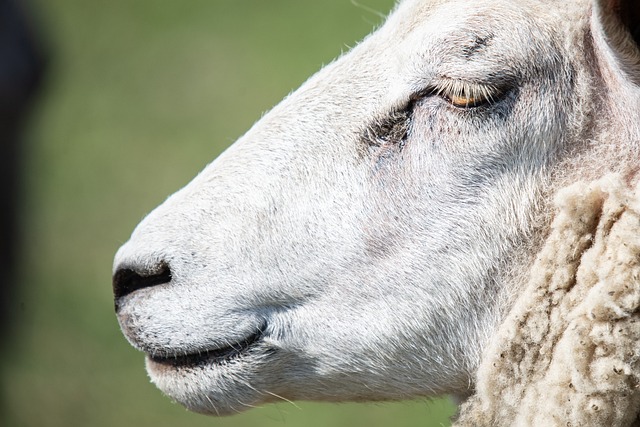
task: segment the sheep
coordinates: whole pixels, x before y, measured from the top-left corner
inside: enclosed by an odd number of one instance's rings
[[[558,192],[575,182],[594,182],[613,173],[626,183],[636,183],[640,150],[640,6],[630,0],[401,0],[384,25],[352,50],[324,68],[259,120],[250,130],[187,185],[147,215],[114,259],[113,286],[117,317],[126,339],[144,353],[150,379],[166,394],[193,411],[221,416],[275,400],[375,401],[450,394],[463,401],[460,424],[527,424],[536,407],[524,405],[524,398],[541,404],[540,388],[561,385],[590,393],[584,384],[537,377],[569,369],[566,348],[575,345],[576,328],[610,324],[636,332],[623,318],[604,320],[586,307],[605,311],[583,285],[576,285],[557,301],[568,315],[550,333],[536,336],[535,323],[519,322],[547,285],[535,272],[566,277],[577,260],[588,259],[595,252],[586,248],[587,229],[575,229],[577,246],[553,244],[555,235],[579,204],[575,191],[616,196],[586,196],[585,209],[595,206],[591,199],[620,201],[625,208],[619,222],[634,215],[636,205],[603,184]],[[590,222],[595,247],[607,248],[612,237]],[[503,347],[529,351],[529,346],[546,354],[510,356],[496,363]],[[637,378],[633,356],[619,355],[625,378]],[[587,420],[589,408],[578,405],[583,418],[554,410],[542,416]],[[556,222],[552,223],[554,194],[576,201],[562,202]],[[636,396],[630,387],[626,403],[632,418]],[[569,262],[550,271],[541,259]],[[558,398],[579,395],[553,389]],[[580,266],[577,280],[592,274]],[[615,297],[618,285],[609,283]],[[597,294],[602,286],[590,283]],[[585,294],[583,304],[573,300]],[[574,258],[557,258],[567,252]]]

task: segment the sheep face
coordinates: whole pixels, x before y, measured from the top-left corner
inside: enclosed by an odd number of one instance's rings
[[[520,275],[531,263],[530,254],[546,230],[546,195],[563,180],[596,172],[581,162],[598,154],[604,169],[624,168],[614,157],[624,149],[602,150],[608,129],[617,128],[631,138],[640,133],[628,116],[616,119],[618,110],[631,111],[638,124],[638,94],[617,98],[630,84],[615,62],[589,1],[489,0],[404,0],[381,28],[348,53],[318,73],[264,117],[252,129],[183,188],[145,218],[115,257],[114,282],[117,314],[123,332],[132,345],[146,353],[147,368],[153,382],[169,396],[195,411],[222,415],[276,399],[350,400],[394,399],[468,391],[482,351],[517,289]]]

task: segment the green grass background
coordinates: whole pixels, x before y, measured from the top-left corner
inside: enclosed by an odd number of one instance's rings
[[[382,21],[376,11],[386,14],[392,6],[393,0],[333,0],[311,1],[281,0],[33,0],[51,57],[47,83],[27,131],[25,185],[22,208],[23,244],[20,268],[21,293],[16,305],[14,340],[2,342],[2,390],[1,426],[384,426],[444,426],[454,409],[448,401],[357,404],[281,403],[220,419],[190,413],[161,394],[146,378],[142,355],[129,346],[119,331],[113,311],[110,280],[112,257],[143,215],[188,181],[266,111],[318,69],[357,42]]]

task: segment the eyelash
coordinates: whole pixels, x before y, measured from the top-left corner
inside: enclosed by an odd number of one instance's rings
[[[474,83],[462,80],[448,79],[443,79],[437,82],[429,92],[430,94],[438,96],[449,102],[453,107],[463,109],[470,109],[494,103],[504,94],[498,87],[491,85]]]

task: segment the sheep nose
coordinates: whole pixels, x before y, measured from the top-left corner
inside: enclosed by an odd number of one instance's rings
[[[137,290],[162,284],[169,283],[172,278],[172,274],[168,264],[162,262],[150,268],[132,268],[130,267],[117,269],[113,277],[113,289],[116,306],[116,312],[118,309],[118,301],[123,297]]]

